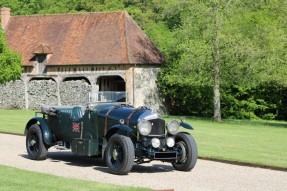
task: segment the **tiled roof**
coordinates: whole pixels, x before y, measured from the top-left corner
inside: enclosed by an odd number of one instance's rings
[[[11,17],[5,31],[9,46],[14,50],[22,54],[23,65],[30,66],[34,64],[32,59],[35,54],[48,53],[52,53],[48,61],[47,65],[75,65],[98,64],[160,64],[164,61],[162,55],[146,35],[129,15],[124,11],[119,12],[86,13],[76,14],[50,15],[16,16]]]
[[[41,44],[31,53],[36,54],[51,54],[54,52],[52,52],[50,47],[48,46],[50,45],[48,45],[41,43],[43,44]]]

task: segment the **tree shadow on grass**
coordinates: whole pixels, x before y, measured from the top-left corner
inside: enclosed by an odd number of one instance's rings
[[[279,122],[273,121],[265,121],[257,120],[259,121],[253,120],[238,120],[230,119],[227,119],[223,120],[223,121],[230,124],[239,124],[244,125],[244,124],[248,125],[261,126],[271,127],[280,128],[287,128],[287,123],[284,121],[277,121]]]

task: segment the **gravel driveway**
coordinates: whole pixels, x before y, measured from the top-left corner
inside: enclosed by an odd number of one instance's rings
[[[5,134],[0,134],[0,164],[11,166],[23,169],[56,175],[66,177],[89,180],[106,183],[110,183],[124,185],[148,187],[154,189],[173,189],[177,191],[199,191],[218,190],[222,191],[241,190],[250,190],[254,191],[271,190],[287,190],[287,172],[234,165],[202,160],[198,160],[196,167],[190,172],[183,172],[175,171],[169,163],[156,162],[140,165],[135,165],[130,173],[124,176],[120,176],[109,174],[107,168],[102,160],[80,156],[76,156],[68,151],[59,151],[54,148],[49,149],[47,160],[41,161],[33,161],[28,158],[25,146],[25,137]]]

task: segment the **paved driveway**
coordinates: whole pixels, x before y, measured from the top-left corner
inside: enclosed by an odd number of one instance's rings
[[[89,180],[100,182],[134,186],[148,187],[154,189],[174,189],[177,191],[211,191],[253,190],[263,191],[266,190],[287,191],[287,172],[265,169],[241,166],[234,165],[202,160],[198,160],[196,167],[190,172],[183,172],[175,171],[169,163],[156,162],[140,165],[135,165],[130,173],[124,176],[120,176],[109,174],[107,168],[102,160],[73,155],[70,151],[59,151],[54,148],[50,148],[47,160],[41,161],[33,161],[28,158],[25,146],[25,137],[5,134],[0,134],[0,164],[11,166],[23,169],[51,174],[66,177]]]

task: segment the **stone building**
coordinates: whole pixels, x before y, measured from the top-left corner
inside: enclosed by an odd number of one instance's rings
[[[89,94],[107,96],[106,92],[127,92],[129,103],[135,107],[143,105],[156,109],[160,108],[160,102],[157,91],[156,82],[156,78],[159,70],[164,60],[162,55],[147,36],[130,16],[125,11],[113,12],[105,12],[70,14],[41,15],[23,16],[10,16],[10,8],[1,8],[1,26],[5,33],[9,47],[22,54],[23,72],[21,81],[17,83],[21,90],[15,90],[23,92],[22,100],[23,104],[18,106],[19,108],[23,107],[27,109],[38,109],[41,104],[57,105],[82,104],[87,103]],[[6,97],[14,91],[6,92]]]

